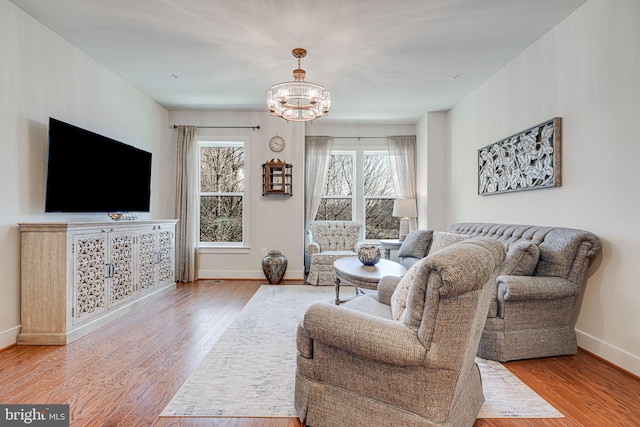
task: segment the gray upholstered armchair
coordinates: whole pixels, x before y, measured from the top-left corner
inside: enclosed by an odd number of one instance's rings
[[[315,221],[311,222],[306,250],[310,257],[310,263],[309,272],[306,280],[308,284],[317,285],[335,285],[335,279],[333,263],[336,259],[347,256],[355,256],[360,245],[360,237],[362,226],[359,222],[349,221]]]
[[[333,426],[445,426],[460,427],[472,425],[484,400],[479,369],[475,362],[476,352],[485,321],[498,268],[505,256],[504,245],[494,239],[476,238],[452,245],[415,263],[403,278],[385,277],[379,282],[378,293],[359,296],[340,306],[324,303],[314,304],[307,311],[298,329],[297,344],[298,351],[295,390],[295,407],[301,421],[312,427]],[[409,284],[404,303],[393,302],[396,291],[404,281]]]

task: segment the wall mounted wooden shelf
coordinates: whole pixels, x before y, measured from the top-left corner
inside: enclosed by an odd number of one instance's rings
[[[263,171],[262,178],[263,182],[262,183],[263,187],[262,194],[264,196],[278,195],[283,196],[292,196],[292,164],[284,162],[279,159],[272,159],[262,165]]]

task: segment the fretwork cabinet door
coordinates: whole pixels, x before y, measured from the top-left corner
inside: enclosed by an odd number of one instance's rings
[[[131,231],[102,231],[85,234],[76,234],[73,238],[73,271],[74,278],[72,320],[74,324],[83,322],[106,311],[110,308],[129,300],[135,296],[133,248],[135,234]]]
[[[137,285],[139,293],[143,293],[151,290],[158,286],[169,283],[175,282],[175,262],[174,257],[175,233],[173,225],[155,225],[151,228],[138,233],[138,262]]]
[[[158,284],[167,284],[175,282],[175,225],[162,225],[158,227],[158,248],[159,257],[157,267],[157,278]]]
[[[151,228],[139,231],[137,241],[138,247],[137,251],[138,257],[137,268],[138,266],[137,277],[137,289],[138,293],[144,293],[153,289],[157,282],[156,278],[157,252],[157,234],[156,225]]]

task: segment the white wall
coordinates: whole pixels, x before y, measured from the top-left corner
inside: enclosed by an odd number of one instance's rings
[[[447,161],[448,112],[430,112],[416,125],[417,147],[417,170],[416,174],[417,186],[418,228],[422,229],[447,230],[446,205],[448,191],[448,165]]]
[[[0,127],[2,134],[0,138],[0,195],[3,204],[0,213],[0,349],[14,343],[20,327],[20,237],[17,224],[21,222],[106,219],[105,215],[70,215],[44,214],[44,192],[48,123],[50,116],[153,152],[152,205],[150,218],[166,218],[172,215],[174,202],[175,151],[169,146],[167,137],[168,115],[167,111],[55,34],[6,0],[0,0]],[[117,170],[100,172],[117,174]]]
[[[576,327],[580,346],[640,376],[640,290],[638,278],[638,261],[640,257],[640,226],[638,221],[640,209],[638,162],[640,155],[638,120],[640,116],[640,2],[636,0],[590,0],[521,54],[472,94],[450,110],[450,172],[447,214],[449,224],[462,221],[479,221],[564,226],[588,230],[600,236],[604,244],[603,252],[592,265]],[[562,117],[562,187],[486,196],[477,196],[477,149],[556,116]]]
[[[281,119],[270,116],[268,112],[243,112],[189,111],[171,111],[170,116],[171,124],[204,126],[260,126],[260,130],[244,129],[213,129],[199,128],[199,135],[223,138],[233,136],[246,138],[246,159],[245,172],[248,182],[245,188],[245,208],[249,211],[248,222],[245,226],[249,246],[241,249],[218,249],[200,248],[197,259],[197,278],[265,279],[261,264],[263,248],[269,250],[280,250],[289,263],[283,280],[302,280],[304,276],[304,233],[303,229],[304,185],[304,125],[300,123],[287,122]],[[293,164],[293,197],[272,196],[262,196],[262,164],[274,158]],[[285,149],[279,153],[272,153],[268,147],[269,139],[277,134],[286,141]]]

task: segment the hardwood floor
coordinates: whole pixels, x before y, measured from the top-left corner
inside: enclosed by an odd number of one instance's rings
[[[296,418],[157,418],[164,408],[260,285],[267,282],[226,280],[179,284],[178,288],[130,314],[66,346],[16,346],[0,351],[0,403],[48,404],[65,403],[70,404],[71,426],[138,426],[301,427]],[[566,416],[560,419],[478,419],[474,427],[569,426],[640,426],[640,379],[624,373],[580,350],[577,355],[572,356],[510,362],[504,365]]]

